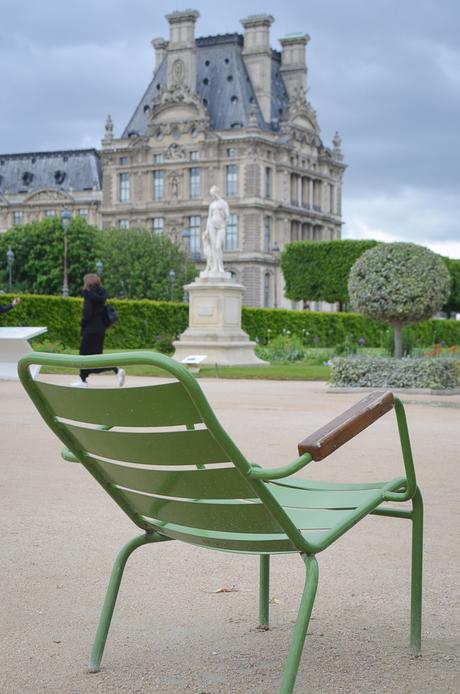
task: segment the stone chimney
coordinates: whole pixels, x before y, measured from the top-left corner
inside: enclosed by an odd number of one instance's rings
[[[197,18],[200,16],[198,11],[192,10],[187,10],[183,11],[175,11],[165,16],[170,25],[170,37],[167,49],[168,69],[168,89],[179,87],[188,87],[192,92],[196,92],[196,58],[195,25]]]
[[[300,94],[305,95],[307,90],[307,77],[306,54],[305,48],[310,38],[308,34],[289,34],[279,40],[281,44],[282,48],[281,73],[290,99],[295,97]]]
[[[251,82],[265,121],[271,122],[271,74],[272,52],[270,44],[270,27],[274,20],[273,16],[262,14],[250,16],[240,21],[245,30],[244,37],[244,46],[242,54]]]
[[[166,54],[168,44],[166,40],[162,38],[156,38],[151,41],[151,44],[155,51],[155,61],[154,74],[155,74],[162,62]]]

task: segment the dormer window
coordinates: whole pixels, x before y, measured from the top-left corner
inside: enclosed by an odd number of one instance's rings
[[[33,173],[26,171],[25,171],[22,176],[22,180],[23,184],[27,187],[28,186],[32,183],[33,177]]]
[[[65,172],[60,170],[56,170],[54,174],[54,179],[56,184],[58,185],[62,185],[66,177],[66,173]]]

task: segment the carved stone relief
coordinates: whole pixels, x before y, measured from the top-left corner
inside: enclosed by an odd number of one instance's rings
[[[165,153],[165,160],[183,160],[187,158],[187,152],[176,143],[172,143],[168,148]]]
[[[183,83],[185,79],[185,65],[182,59],[176,59],[173,63],[171,71],[171,79],[174,84],[179,85]]]

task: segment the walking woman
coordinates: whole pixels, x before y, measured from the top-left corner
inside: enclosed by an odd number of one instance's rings
[[[106,329],[104,321],[105,306],[107,297],[106,292],[101,285],[101,280],[97,274],[86,274],[83,279],[83,310],[81,322],[81,339],[79,355],[87,355],[102,354]],[[87,379],[90,373],[99,373],[107,371],[112,371],[117,375],[118,386],[123,386],[125,379],[125,371],[117,367],[85,369],[80,370],[80,380],[72,384],[74,387],[88,387]]]
[[[18,296],[17,298],[14,298],[10,304],[2,305],[0,305],[0,313],[5,313],[11,310],[12,309],[21,302],[21,300]]]

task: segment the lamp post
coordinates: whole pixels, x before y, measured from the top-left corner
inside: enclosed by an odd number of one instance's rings
[[[104,266],[102,260],[98,259],[95,264],[97,274],[100,278],[102,275]]]
[[[271,249],[275,259],[274,276],[274,308],[278,308],[278,285],[277,278],[278,274],[279,256],[281,250],[279,247],[277,242],[275,241],[272,249]]]
[[[171,302],[173,298],[173,291],[174,285],[176,278],[176,273],[172,268],[169,272],[170,293],[170,298]]]
[[[9,290],[11,293],[12,289],[12,272],[14,260],[14,253],[11,248],[12,247],[9,247],[7,252],[6,253],[7,262],[9,279],[8,282]]]
[[[68,297],[69,295],[68,285],[67,266],[67,233],[70,223],[72,215],[70,211],[65,207],[61,214],[61,221],[64,233],[64,272],[62,292],[62,297]]]

